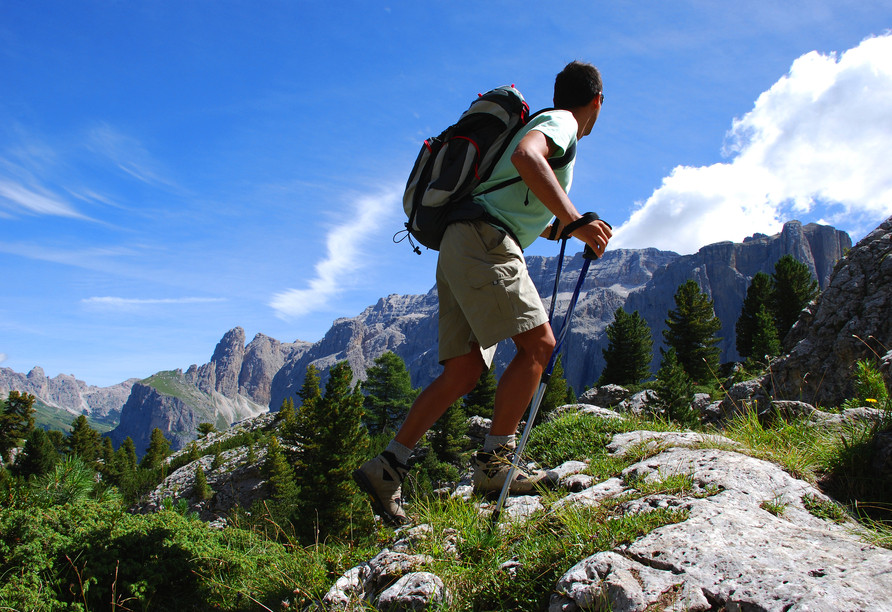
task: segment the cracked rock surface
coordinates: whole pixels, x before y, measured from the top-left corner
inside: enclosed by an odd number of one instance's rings
[[[656,529],[630,545],[614,551],[598,553],[578,563],[559,580],[548,610],[566,612],[581,610],[643,611],[658,603],[665,610],[692,611],[723,610],[796,611],[892,610],[892,552],[864,543],[853,531],[853,524],[839,525],[813,516],[806,509],[802,498],[828,501],[816,488],[787,474],[776,465],[732,451],[673,447],[624,470],[623,477],[659,481],[672,474],[690,474],[694,491],[719,491],[704,497],[649,496],[636,501],[625,510],[641,512],[667,504],[685,508],[689,513],[687,520]],[[776,515],[763,508],[766,501],[784,509]],[[620,435],[613,442],[617,450],[624,447]],[[636,432],[639,442],[651,432]]]

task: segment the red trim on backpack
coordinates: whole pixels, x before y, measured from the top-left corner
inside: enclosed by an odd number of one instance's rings
[[[477,152],[477,159],[479,160],[481,156],[479,147],[476,142],[469,138],[464,136],[455,136],[451,139],[462,139],[467,141],[471,143],[475,148]],[[477,171],[478,169],[478,165],[479,164],[475,163],[474,170],[475,178],[479,180],[480,177]]]
[[[429,140],[425,139],[424,144],[427,148],[430,153],[433,154],[432,148],[429,143]]]

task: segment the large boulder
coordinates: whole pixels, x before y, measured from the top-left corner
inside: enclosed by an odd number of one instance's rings
[[[892,234],[892,216],[851,249],[836,265],[827,288],[804,312],[785,340],[785,348],[791,349],[788,355],[772,365],[773,397],[780,399],[796,399],[816,405],[835,406],[855,395],[853,374],[856,361],[884,354],[892,344]]]

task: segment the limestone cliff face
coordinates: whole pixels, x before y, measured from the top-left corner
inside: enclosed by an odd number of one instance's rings
[[[185,379],[205,394],[218,393],[230,399],[236,399],[239,395],[259,404],[268,405],[270,401],[270,389],[273,378],[286,361],[302,354],[312,345],[306,342],[283,343],[263,334],[257,334],[250,344],[245,347],[245,333],[242,327],[235,327],[227,332],[216,346],[210,362],[199,366],[192,364],[185,373]]]
[[[180,369],[158,373],[134,385],[129,398],[122,411],[120,424],[108,434],[117,446],[128,436],[133,439],[139,456],[143,454],[149,442],[152,430],[158,427],[172,445],[173,450],[180,450],[196,438],[199,423],[208,422],[223,430],[227,429],[232,423],[267,412],[267,407],[238,394],[232,399],[216,391],[205,393],[193,384]]]
[[[388,351],[394,352],[406,362],[415,386],[425,384],[434,378],[439,368],[436,353],[437,331],[437,297],[435,289],[424,295],[393,295],[383,298],[356,317],[337,319],[322,339],[305,352],[294,356],[285,363],[272,380],[270,409],[277,410],[285,398],[294,398],[303,383],[307,367],[312,364],[322,372],[324,385],[328,369],[339,361],[348,360],[356,380],[365,380],[365,370],[372,365],[375,358]]]
[[[681,257],[656,272],[648,283],[630,294],[624,307],[627,312],[637,311],[650,324],[655,344],[654,368],[659,366],[659,347],[663,345],[662,331],[666,329],[665,321],[668,311],[675,308],[674,295],[679,285],[693,278],[713,301],[716,315],[722,322],[720,335],[721,361],[726,362],[740,359],[735,347],[736,336],[735,328],[750,281],[757,272],[772,273],[776,262],[784,255],[788,254],[807,264],[822,289],[826,288],[834,265],[851,245],[851,240],[847,234],[831,227],[814,224],[803,225],[796,220],[784,225],[782,232],[773,236],[756,235],[740,243],[722,242],[703,247],[695,254]]]
[[[18,373],[8,368],[0,368],[0,396],[5,397],[12,390],[33,395],[48,405],[68,411],[75,415],[85,414],[96,418],[116,420],[130,392],[132,386],[138,379],[134,378],[109,387],[99,387],[87,384],[71,375],[61,374],[52,378],[47,377],[43,369],[35,366],[27,375]]]
[[[158,427],[171,442],[174,450],[184,448],[189,432],[195,432],[199,423],[207,421],[211,411],[201,409],[178,397],[162,393],[149,384],[135,383],[123,410],[120,424],[108,434],[116,448],[129,436],[133,440],[139,456],[143,455],[149,444],[152,430]]]
[[[857,359],[873,359],[875,355],[883,355],[892,348],[892,216],[865,237],[840,260],[831,274],[827,288],[804,312],[785,340],[785,349],[791,353],[772,366],[775,398],[800,399],[810,403],[834,406],[854,394],[852,373]]]
[[[109,434],[117,445],[127,436],[133,439],[140,453],[144,452],[153,429],[159,427],[172,444],[175,451],[195,438],[197,425],[202,422],[210,422],[220,429],[226,429],[234,422],[266,412],[270,401],[270,389],[274,375],[281,369],[286,360],[303,354],[311,345],[305,342],[284,343],[259,333],[246,347],[244,330],[239,326],[226,333],[217,345],[209,363],[199,366],[192,364],[185,373],[180,370],[158,373],[136,385],[122,411],[120,425]]]

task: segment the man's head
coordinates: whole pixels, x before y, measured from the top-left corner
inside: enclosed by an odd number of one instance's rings
[[[601,75],[597,68],[589,63],[572,61],[556,76],[554,90],[554,106],[559,109],[569,110],[590,104],[596,95],[601,94],[603,90]]]

